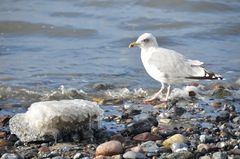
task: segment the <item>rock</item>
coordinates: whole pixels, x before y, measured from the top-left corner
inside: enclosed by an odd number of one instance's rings
[[[97,91],[110,89],[114,88],[114,86],[110,84],[101,83],[97,83],[93,85],[93,89],[97,90]]]
[[[0,138],[5,138],[7,135],[8,134],[4,131],[0,131]]]
[[[134,146],[136,147],[132,147],[130,150],[134,152],[143,152],[142,148],[139,146]]]
[[[225,121],[229,120],[230,115],[228,111],[220,111],[218,115],[216,117],[216,122]]]
[[[229,151],[229,154],[236,155],[240,155],[240,149],[238,147],[237,149],[233,149]]]
[[[14,134],[10,134],[7,139],[9,140],[7,141],[14,142],[15,142],[19,140],[17,136]]]
[[[124,152],[123,157],[126,159],[147,159],[147,158],[143,153],[137,152],[129,151],[125,153]]]
[[[219,108],[223,105],[222,104],[221,102],[213,102],[212,101],[211,106],[215,108]]]
[[[123,143],[124,143],[125,139],[121,134],[115,134],[117,135],[113,135],[111,138],[111,140],[115,140],[120,142]]]
[[[240,124],[240,116],[236,116],[238,117],[233,118],[233,122],[237,124]]]
[[[60,156],[56,156],[51,159],[66,159]]]
[[[6,153],[2,155],[1,159],[22,159],[19,155],[12,153]]]
[[[186,143],[186,140],[184,136],[180,134],[176,134],[163,141],[163,145],[165,148],[169,148],[173,145],[171,144],[178,143]]]
[[[193,154],[191,152],[187,151],[181,151],[179,152],[175,152],[167,156],[167,159],[192,159],[193,158]]]
[[[82,155],[80,152],[77,152],[73,157],[73,159],[80,159]]]
[[[148,117],[148,118],[140,120],[136,122],[131,124],[132,125],[128,125],[128,128],[124,131],[128,133],[128,135],[135,135],[145,132],[149,132],[151,131],[151,127],[153,126],[157,126],[158,124],[157,120],[153,117]]]
[[[49,148],[50,147],[42,147],[38,149],[38,152],[39,156],[44,157],[45,157],[51,152]]]
[[[199,144],[197,147],[197,151],[200,152],[208,152],[210,149],[210,145],[206,144]]]
[[[103,115],[103,111],[96,103],[84,100],[77,99],[73,100],[50,101],[34,103],[27,109],[29,110],[25,113],[20,113],[11,118],[9,122],[9,126],[12,134],[16,134],[21,141],[26,142],[35,141],[56,140],[58,135],[64,135],[67,137],[73,132],[87,132],[85,131],[97,127],[97,118]],[[65,136],[61,136],[62,138]]]
[[[167,118],[163,118],[159,120],[160,123],[165,124],[170,124],[172,120]]]
[[[171,146],[172,153],[173,152],[187,151],[188,150],[188,146],[184,143],[173,143]]]
[[[216,86],[213,91],[211,95],[217,98],[224,98],[228,96],[231,96],[232,95],[231,92],[230,92],[227,90],[222,86]]]
[[[0,126],[4,126],[10,119],[10,117],[8,116],[0,116]]]
[[[151,133],[155,135],[159,134],[158,133],[158,127],[153,126],[151,129]]]
[[[101,156],[97,156],[93,159],[113,159],[113,158],[109,156],[105,156],[99,155]],[[82,158],[81,157],[81,159],[82,159]]]
[[[96,150],[96,156],[102,155],[105,156],[110,156],[120,154],[124,151],[123,150],[121,143],[119,141],[111,140],[113,141],[109,141],[99,145]]]
[[[144,132],[144,133],[139,134],[133,137],[133,140],[144,142],[147,141],[151,141],[149,140],[154,141],[161,139],[160,138],[160,137],[156,135],[154,135],[148,132]]]
[[[4,139],[0,139],[0,148],[5,146],[9,146],[10,145],[9,141]]]
[[[228,157],[226,152],[214,152],[212,156],[212,159],[227,159],[227,157]]]
[[[190,97],[195,97],[196,95],[197,94],[193,91],[190,91],[188,92]]]
[[[198,159],[211,159],[211,157],[206,155],[204,156],[202,156]]]
[[[160,149],[156,144],[154,141],[148,141],[143,143],[140,145],[140,146],[142,150],[146,153],[158,153]]]
[[[202,143],[209,143],[213,142],[213,137],[208,135],[200,135],[200,137],[199,138]]]
[[[226,142],[219,142],[216,144],[216,148],[217,147],[221,149],[227,146]]]

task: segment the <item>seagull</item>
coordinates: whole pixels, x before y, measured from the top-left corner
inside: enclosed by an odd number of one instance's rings
[[[188,82],[199,80],[221,80],[223,79],[221,75],[211,72],[207,70],[201,65],[205,64],[201,61],[188,59],[181,54],[173,50],[168,49],[159,47],[156,38],[150,33],[144,33],[136,41],[129,44],[129,48],[138,47],[141,49],[141,60],[146,71],[152,78],[160,82],[161,86],[160,90],[150,98],[143,101],[147,103],[157,99],[165,88],[165,85],[167,85],[167,91],[165,99],[161,100],[163,102],[167,102],[170,94],[171,84],[183,83]]]

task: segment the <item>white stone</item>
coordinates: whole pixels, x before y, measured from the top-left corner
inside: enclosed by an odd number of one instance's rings
[[[11,118],[9,122],[9,126],[12,134],[16,134],[20,139],[21,141],[25,142],[46,140],[51,139],[56,139],[57,135],[64,133],[78,132],[82,129],[86,129],[86,127],[91,128],[94,126],[94,121],[96,122],[103,114],[103,110],[94,102],[78,99],[73,100],[49,101],[33,103],[29,108],[27,112],[18,114]]]

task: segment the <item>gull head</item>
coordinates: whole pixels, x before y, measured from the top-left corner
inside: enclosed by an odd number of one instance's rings
[[[150,33],[145,33],[140,36],[139,37],[137,40],[138,41],[133,42],[129,44],[129,48],[132,48],[137,46],[143,49],[143,48],[146,49],[152,47],[158,47],[157,41],[155,37]]]

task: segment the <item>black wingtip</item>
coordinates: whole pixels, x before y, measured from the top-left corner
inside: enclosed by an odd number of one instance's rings
[[[205,70],[205,75],[203,76],[197,76],[185,77],[188,79],[192,79],[207,80],[223,80],[223,77],[221,75],[209,72]]]

